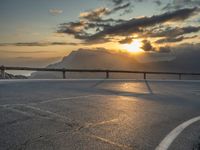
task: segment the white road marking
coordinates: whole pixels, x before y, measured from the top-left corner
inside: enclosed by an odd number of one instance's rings
[[[171,131],[161,142],[156,148],[155,150],[167,150],[170,146],[172,143],[176,138],[185,128],[194,123],[198,121],[200,121],[200,116],[193,118],[181,124]]]
[[[83,134],[81,135],[87,136],[91,138],[93,138],[97,140],[99,140],[106,143],[119,147],[122,149],[128,149],[132,150],[133,148],[133,147],[118,143],[112,141],[108,139],[98,136],[90,134]]]
[[[42,100],[38,102],[33,102],[27,103],[30,105],[40,104],[45,103],[57,101],[69,100],[82,98],[95,97],[105,96],[106,95],[95,94],[97,95],[93,94],[95,95],[83,95],[70,97],[66,97],[58,98],[60,97],[57,98],[45,100]],[[21,103],[19,104],[6,104],[0,105],[0,107],[14,106],[17,105],[26,105],[28,104],[26,103]]]

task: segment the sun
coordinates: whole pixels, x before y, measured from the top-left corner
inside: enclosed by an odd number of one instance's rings
[[[128,44],[124,44],[122,45],[123,49],[127,50],[129,52],[133,53],[137,53],[142,52],[142,48],[141,50],[142,44],[140,40],[134,40],[132,43]]]

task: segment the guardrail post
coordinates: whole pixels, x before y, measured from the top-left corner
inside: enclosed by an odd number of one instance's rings
[[[179,76],[179,80],[181,80],[181,76],[182,78],[181,74],[182,75],[180,72]]]
[[[109,79],[109,71],[106,71],[106,78]]]
[[[144,80],[146,80],[146,73],[144,73]]]
[[[1,69],[1,75],[4,80],[5,78],[5,67],[3,66],[0,67]]]
[[[66,79],[66,71],[62,71],[63,73],[63,79]]]

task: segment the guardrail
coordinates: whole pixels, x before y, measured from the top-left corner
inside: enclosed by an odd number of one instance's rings
[[[5,78],[5,72],[6,70],[10,70],[33,71],[45,71],[58,72],[62,72],[63,76],[63,79],[66,79],[66,72],[83,72],[100,73],[105,73],[107,79],[109,78],[109,74],[112,73],[128,73],[139,74],[143,74],[143,79],[147,79],[147,74],[154,74],[177,75],[180,81],[183,75],[200,75],[200,73],[193,73],[175,72],[161,72],[139,71],[120,70],[109,70],[91,69],[69,69],[61,68],[63,69],[46,68],[40,68],[22,67],[14,67],[2,66],[0,67],[2,78]]]

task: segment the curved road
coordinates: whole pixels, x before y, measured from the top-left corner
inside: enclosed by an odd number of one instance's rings
[[[194,149],[198,150],[200,147],[200,122],[198,119],[194,122],[184,128],[183,127],[189,120],[200,116],[200,81],[162,81],[116,80],[6,80],[0,82],[0,150],[80,150],[102,150],[111,149],[115,150],[120,149],[149,150],[153,149],[186,150]],[[171,132],[169,140],[174,137],[170,145],[166,146],[166,140],[164,147],[158,147],[161,142]],[[182,126],[173,132],[172,132],[177,126]],[[175,138],[175,134],[182,130]]]

